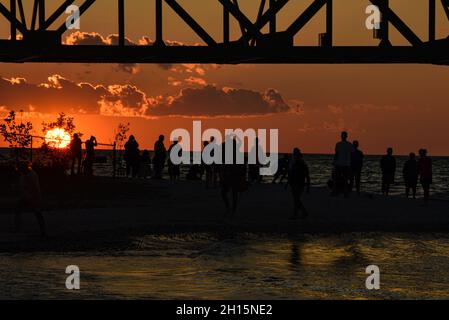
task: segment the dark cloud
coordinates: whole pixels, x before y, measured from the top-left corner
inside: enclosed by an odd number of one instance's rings
[[[100,45],[104,46],[111,45],[118,45],[118,34],[112,34],[105,36],[95,32],[87,32],[75,31],[67,36],[64,41],[64,45]],[[125,45],[129,46],[138,45],[144,46],[153,45],[154,41],[147,36],[143,36],[136,41],[134,41],[128,38],[125,38]],[[138,64],[120,64],[116,69],[131,74],[135,74],[139,71]],[[165,44],[168,46],[184,46],[185,44],[179,41],[165,40]],[[167,71],[170,70],[174,71],[172,64],[157,64],[160,68]]]
[[[147,112],[148,115],[172,115],[195,116],[232,116],[255,115],[260,115],[292,111],[294,108],[287,104],[276,90],[271,89],[263,93],[255,91],[243,89],[235,89],[229,88],[221,89],[210,85],[198,88],[191,88],[183,89],[177,97],[167,97],[162,101],[160,100],[153,102]]]
[[[26,79],[21,78],[5,79],[0,77],[0,105],[15,110],[21,109],[26,110],[34,110],[44,113],[60,112],[62,111],[73,112],[94,113],[98,112],[98,98],[106,94],[108,90],[102,86],[94,86],[88,83],[75,83],[58,75],[53,75],[49,77],[47,82],[40,84],[27,83]]]
[[[202,116],[206,117],[227,116],[259,115],[295,111],[297,107],[293,107],[286,103],[278,91],[270,89],[263,93],[251,90],[226,88],[221,89],[211,85],[183,89],[177,96],[166,96],[150,97],[136,86],[115,84],[111,85],[96,85],[88,83],[78,83],[58,75],[51,75],[46,82],[39,84],[28,83],[24,78],[5,79],[0,77],[0,105],[12,110],[30,110],[42,113],[53,113],[60,112],[97,114],[121,116]]]

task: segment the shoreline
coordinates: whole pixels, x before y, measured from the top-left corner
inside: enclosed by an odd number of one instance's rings
[[[206,189],[201,181],[182,181],[176,184],[165,181],[148,180],[139,182],[145,187],[143,194],[135,194],[128,192],[134,197],[110,200],[112,207],[88,208],[63,208],[43,212],[47,223],[48,238],[41,240],[37,237],[38,227],[33,214],[23,213],[23,234],[12,234],[13,216],[11,210],[0,208],[0,250],[17,247],[24,247],[48,249],[62,247],[66,249],[75,248],[80,241],[103,244],[118,242],[137,236],[156,234],[209,233],[230,235],[242,233],[279,234],[291,236],[299,236],[305,234],[324,234],[384,232],[393,233],[413,232],[424,233],[445,233],[449,231],[449,223],[448,200],[432,200],[429,207],[422,207],[420,199],[414,200],[396,196],[387,197],[364,194],[359,197],[355,195],[347,199],[340,197],[330,197],[327,188],[313,187],[310,195],[304,195],[303,200],[311,215],[305,220],[288,220],[292,210],[292,201],[289,191],[282,185],[261,184],[252,186],[248,191],[244,192],[239,202],[239,209],[234,219],[224,218],[225,209],[218,189]]]

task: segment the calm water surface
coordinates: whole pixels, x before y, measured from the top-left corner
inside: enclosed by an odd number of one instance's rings
[[[328,299],[334,298],[351,299],[449,298],[449,235],[433,234],[381,234],[375,233],[332,235],[321,235],[294,237],[279,235],[265,235],[247,234],[220,236],[212,234],[192,234],[138,237],[106,249],[77,252],[56,252],[0,253],[0,299],[40,298],[47,299],[61,298],[102,299],[116,298],[159,299]],[[65,268],[69,265],[78,265],[81,270],[81,291],[70,292],[65,289]],[[381,272],[381,290],[369,291],[365,289],[365,268],[372,264],[379,265]]]
[[[329,179],[331,177],[333,156],[331,155],[305,154],[305,158],[310,168],[312,184],[316,186],[326,186]],[[449,157],[432,157],[434,178],[432,188],[432,193],[435,197],[443,199],[449,199]],[[375,194],[381,194],[381,181],[380,162],[381,156],[371,155],[367,155],[364,161],[364,168],[362,174],[362,184],[363,191]],[[108,160],[104,163],[96,163],[94,167],[94,171],[96,175],[105,176],[112,176],[112,152],[108,150],[97,150],[96,154]],[[397,160],[396,182],[392,187],[390,193],[394,195],[404,194],[404,185],[402,175],[402,169],[404,164],[408,157],[402,156],[396,156]],[[10,156],[11,150],[0,148],[0,162]],[[181,171],[181,178],[185,178],[189,170],[189,166],[182,166]],[[40,159],[39,153],[36,149],[35,154],[35,161]],[[264,182],[271,182],[273,177],[265,177]],[[167,168],[165,168],[165,178],[168,178]],[[419,194],[421,194],[421,188],[419,188]]]

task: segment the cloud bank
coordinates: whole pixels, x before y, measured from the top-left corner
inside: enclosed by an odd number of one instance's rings
[[[222,88],[204,83],[199,79],[192,78],[192,85],[200,85],[195,87],[182,88],[177,95],[163,95],[151,97],[137,87],[129,84],[117,84],[107,85],[73,81],[60,75],[50,75],[46,82],[37,84],[31,83],[23,78],[0,78],[0,105],[11,110],[30,110],[42,113],[51,113],[62,112],[116,116],[128,116],[145,117],[168,116],[205,117],[263,115],[299,111],[299,106],[287,103],[276,89],[269,89],[264,92],[245,89]]]

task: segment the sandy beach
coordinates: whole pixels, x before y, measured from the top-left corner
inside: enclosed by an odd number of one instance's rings
[[[289,190],[283,185],[259,184],[253,186],[241,196],[239,209],[234,219],[224,218],[225,209],[218,189],[205,189],[203,183],[198,181],[182,181],[174,185],[167,181],[145,180],[136,181],[104,178],[99,178],[89,182],[89,187],[93,190],[107,186],[114,191],[118,185],[121,191],[112,192],[82,193],[56,204],[54,198],[63,196],[52,193],[53,200],[47,200],[47,209],[44,213],[48,229],[48,238],[45,242],[66,238],[85,239],[94,240],[107,238],[111,240],[117,237],[140,233],[171,233],[201,231],[297,233],[330,233],[380,231],[393,232],[446,232],[449,228],[448,201],[433,200],[428,207],[422,207],[422,200],[414,200],[396,196],[388,198],[370,194],[354,195],[348,199],[341,197],[330,197],[328,189],[312,186],[311,193],[304,196],[304,202],[310,213],[306,220],[288,220],[292,210],[292,203]],[[1,202],[0,227],[0,243],[4,246],[25,242],[35,241],[38,233],[38,227],[32,214],[23,214],[24,231],[20,234],[11,233],[13,225],[12,204],[11,198],[2,198]],[[59,190],[69,187],[60,185]]]

